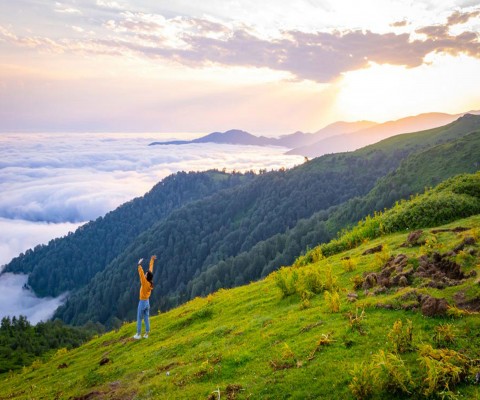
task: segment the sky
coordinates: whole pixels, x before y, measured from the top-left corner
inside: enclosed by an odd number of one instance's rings
[[[183,132],[206,133],[236,128],[256,134],[279,135],[299,130],[313,132],[334,121],[372,120],[380,122],[431,111],[457,113],[480,108],[480,0],[300,0],[281,2],[277,0],[211,0],[197,1],[175,0],[0,0],[0,132]]]

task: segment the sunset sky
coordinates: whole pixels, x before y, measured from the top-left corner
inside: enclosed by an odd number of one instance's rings
[[[312,132],[334,121],[367,119],[379,122],[431,111],[457,113],[480,108],[480,1],[452,0],[297,0],[293,1],[213,0],[197,1],[175,0],[62,0],[0,0],[0,131],[131,132],[207,132],[239,128],[258,134],[278,135],[300,130]]]

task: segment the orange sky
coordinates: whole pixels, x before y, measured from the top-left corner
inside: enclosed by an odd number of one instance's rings
[[[17,0],[0,3],[0,131],[28,131],[207,132],[239,128],[258,134],[278,135],[300,130],[312,132],[334,121],[367,119],[380,122],[431,111],[457,113],[480,108],[480,3],[473,1],[409,1],[299,0],[283,6],[278,1],[216,0],[197,2],[174,0],[168,2],[88,0],[78,1]]]

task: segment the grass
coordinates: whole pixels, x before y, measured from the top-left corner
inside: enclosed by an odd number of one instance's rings
[[[360,365],[376,359],[383,368],[382,376],[396,376],[398,390],[390,397],[378,386],[371,392],[374,398],[411,398],[408,390],[421,398],[426,394],[434,396],[440,395],[423,383],[426,368],[419,360],[418,348],[423,345],[438,347],[439,343],[472,359],[480,359],[480,318],[478,314],[468,314],[461,317],[425,317],[418,311],[401,309],[406,300],[400,299],[413,288],[391,289],[377,295],[365,294],[363,290],[357,290],[358,300],[352,303],[346,300],[349,292],[354,292],[351,277],[378,269],[376,254],[361,256],[362,252],[379,244],[386,245],[392,255],[403,253],[413,260],[420,256],[420,246],[399,247],[405,241],[408,231],[377,238],[352,249],[315,262],[307,267],[317,269],[324,278],[331,267],[330,280],[335,279],[340,299],[339,312],[333,312],[324,297],[324,292],[312,293],[307,307],[303,306],[301,293],[296,292],[284,297],[273,275],[249,285],[229,290],[221,290],[205,298],[197,298],[171,311],[151,318],[151,334],[149,339],[134,341],[135,324],[125,324],[118,330],[95,338],[81,347],[70,351],[59,351],[46,362],[39,361],[20,372],[0,375],[0,399],[66,399],[84,396],[90,399],[208,399],[219,388],[222,399],[229,397],[239,399],[282,399],[355,398],[349,386],[352,382],[352,371],[362,372]],[[459,285],[444,289],[414,288],[417,292],[445,298],[451,305],[460,290],[469,299],[480,298],[479,278],[472,276]],[[401,321],[404,328],[410,320],[413,328],[411,352],[393,355],[389,334],[397,321]],[[471,399],[480,398],[480,388],[472,384],[473,370],[450,388],[455,395]],[[444,232],[436,235],[436,239],[447,251],[457,245],[467,233]],[[462,226],[477,229],[480,225],[479,215],[442,226],[447,229]],[[475,260],[465,259],[466,269],[480,274],[479,243],[470,247],[476,250]],[[343,267],[346,256],[355,259],[355,270]],[[429,373],[440,366],[429,358]],[[393,304],[392,309],[377,308],[378,304]],[[448,332],[454,332],[455,340],[446,340]],[[408,386],[402,387],[401,377],[408,378]],[[350,321],[357,316],[360,330]],[[67,368],[57,368],[65,363]]]

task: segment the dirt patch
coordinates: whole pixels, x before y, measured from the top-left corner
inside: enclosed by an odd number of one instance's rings
[[[394,286],[397,287],[405,287],[409,285],[412,279],[413,272],[414,272],[413,268],[408,266],[408,260],[407,256],[403,254],[398,255],[390,258],[384,265],[379,273],[365,273],[362,289],[367,290],[379,286],[373,293],[378,294],[383,293],[386,289]]]
[[[104,359],[103,357],[99,363],[100,367],[101,366],[105,365],[111,362],[111,359],[107,358],[109,357],[104,357]]]
[[[469,236],[466,236],[463,241],[452,250],[456,253],[458,253],[466,248],[465,247],[474,245],[476,243],[474,238]]]
[[[460,265],[448,259],[447,255],[441,255],[438,253],[434,253],[431,259],[426,256],[421,256],[419,259],[419,265],[414,275],[415,277],[426,278],[430,280],[425,286],[441,289],[450,286],[454,286],[460,284],[462,280],[466,278],[466,277],[462,270]]]
[[[74,399],[72,400],[83,400],[98,399],[102,397],[99,397],[104,395],[104,393],[99,391],[98,391],[94,391],[84,395],[72,398]]]
[[[467,299],[464,292],[460,291],[461,292],[457,292],[454,296],[455,305],[460,309],[476,312],[480,311],[480,297],[478,297],[471,299]]]
[[[178,366],[183,365],[182,363],[177,362],[173,362],[166,365],[156,367],[157,372],[163,372],[168,371]]]
[[[449,232],[458,233],[466,231],[470,229],[471,228],[463,227],[456,227],[452,229],[435,229],[431,231],[433,234]]]
[[[237,394],[243,389],[241,385],[235,384],[229,384],[226,389],[227,397],[228,400],[234,400],[237,398]]]
[[[382,251],[383,247],[383,245],[381,244],[379,245],[374,247],[366,250],[361,254],[363,255],[367,255],[375,253]]]

